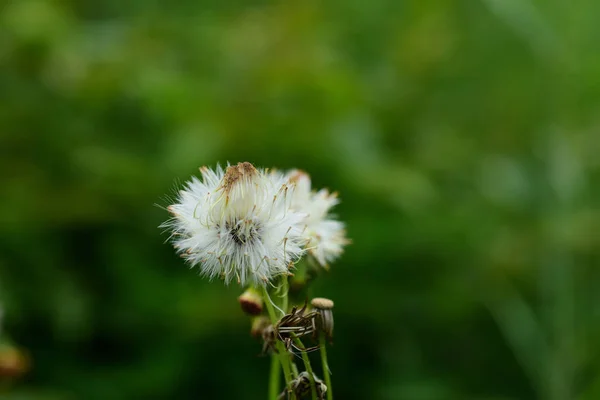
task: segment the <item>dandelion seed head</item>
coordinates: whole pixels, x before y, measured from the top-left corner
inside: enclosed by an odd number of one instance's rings
[[[293,186],[292,203],[292,208],[305,214],[303,233],[307,241],[307,250],[318,262],[321,266],[326,267],[328,263],[339,257],[348,241],[343,223],[335,219],[330,213],[332,208],[340,202],[336,193],[330,193],[326,188],[316,192],[312,191],[310,176],[305,172],[298,170],[292,170],[287,175],[289,184]]]
[[[294,263],[303,254],[306,238],[302,232],[302,223],[306,214],[291,209],[291,200],[287,190],[289,185],[284,176],[255,168],[252,164],[245,162],[228,166],[224,171],[219,165],[214,171],[206,167],[200,169],[202,179],[192,177],[180,192],[175,203],[167,207],[173,217],[163,225],[172,232],[171,236],[175,249],[192,265],[199,265],[201,274],[211,279],[221,278],[228,284],[232,279],[242,284],[264,285],[279,275],[287,274],[289,265]]]

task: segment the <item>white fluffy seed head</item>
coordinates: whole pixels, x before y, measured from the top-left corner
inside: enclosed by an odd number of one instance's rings
[[[223,169],[218,166],[214,172],[206,167],[201,168],[202,180],[193,177],[180,192],[175,204],[168,207],[173,217],[162,226],[172,230],[172,238],[175,248],[192,265],[199,265],[201,274],[211,278],[221,278],[227,283],[234,279],[241,284],[263,285],[277,276],[289,273],[289,269],[298,258],[302,256],[307,240],[302,230],[305,213],[291,209],[292,201],[289,184],[283,175],[257,169],[250,163],[245,162]]]
[[[299,170],[292,170],[287,175],[288,183],[293,186],[292,205],[293,209],[306,215],[303,221],[304,225],[303,233],[306,239],[308,252],[324,267],[341,255],[344,246],[349,242],[346,236],[345,228],[343,223],[334,219],[330,213],[332,207],[339,203],[337,193],[330,193],[326,188],[314,193],[311,189],[311,181],[309,175]]]

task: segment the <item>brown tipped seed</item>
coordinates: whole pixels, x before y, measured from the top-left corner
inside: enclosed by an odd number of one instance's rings
[[[238,168],[240,172],[244,175],[252,176],[253,175],[257,172],[256,168],[249,162],[242,162],[237,165]]]
[[[326,298],[313,298],[311,302],[311,305],[315,308],[323,310],[329,310],[333,308],[335,303],[331,300]]]
[[[310,179],[309,175],[304,171],[300,170],[294,170],[290,176],[289,177],[289,182],[292,183],[296,183],[301,179],[303,178]]]
[[[263,302],[262,298],[258,292],[254,288],[249,288],[237,298],[241,307],[244,312],[249,315],[260,315],[263,309]]]
[[[243,162],[236,165],[227,167],[222,182],[221,186],[225,192],[230,192],[236,183],[245,177],[247,178],[251,177],[257,173],[256,169],[251,163],[247,162]]]

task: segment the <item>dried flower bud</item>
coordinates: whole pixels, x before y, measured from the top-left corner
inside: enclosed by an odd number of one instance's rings
[[[254,337],[259,338],[257,337],[262,337],[264,331],[267,327],[271,325],[270,322],[269,318],[265,316],[257,316],[252,319],[251,331],[251,335]]]
[[[290,382],[291,389],[294,393],[297,398],[303,398],[309,395],[311,390],[311,384],[308,372],[303,371],[295,379]],[[318,399],[324,399],[327,391],[327,386],[313,373],[313,377],[317,396]],[[285,390],[279,395],[279,399],[285,399],[287,395],[287,390]]]
[[[330,340],[333,336],[334,322],[332,308],[333,310],[334,303],[332,300],[325,298],[314,298],[311,302],[311,304],[318,312],[320,316],[318,328],[323,331]]]
[[[0,349],[0,378],[15,378],[19,377],[28,371],[30,366],[29,357],[17,348],[10,346],[2,346]]]
[[[276,337],[283,342],[285,346],[288,350],[292,347],[299,351],[312,351],[312,348],[302,348],[293,344],[293,339],[315,334],[316,324],[316,319],[319,313],[315,311],[306,313],[307,307],[307,303],[302,307],[294,306],[291,311],[280,319],[275,326]]]
[[[238,297],[238,300],[242,309],[246,314],[251,315],[260,315],[263,309],[263,301],[262,297],[257,290],[251,287],[247,289],[244,293]]]
[[[262,331],[263,344],[262,353],[264,355],[268,354],[269,350],[277,354],[276,343],[277,337],[273,325],[269,324]]]

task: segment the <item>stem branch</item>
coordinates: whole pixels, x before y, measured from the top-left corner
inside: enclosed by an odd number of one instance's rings
[[[276,346],[277,354],[271,355],[278,358],[281,364],[283,371],[287,390],[290,386],[290,382],[293,378],[291,370],[290,363],[289,355],[287,350],[281,341],[276,338]],[[264,302],[266,305],[269,316],[274,327],[276,325],[278,320],[275,311],[274,307],[272,303],[266,287],[263,287],[264,295]]]
[[[312,400],[317,400],[317,395],[313,372],[308,355],[305,351],[300,351],[304,364],[307,374],[308,372],[311,391]],[[292,333],[294,343],[301,349],[305,348],[302,341],[293,334]]]

